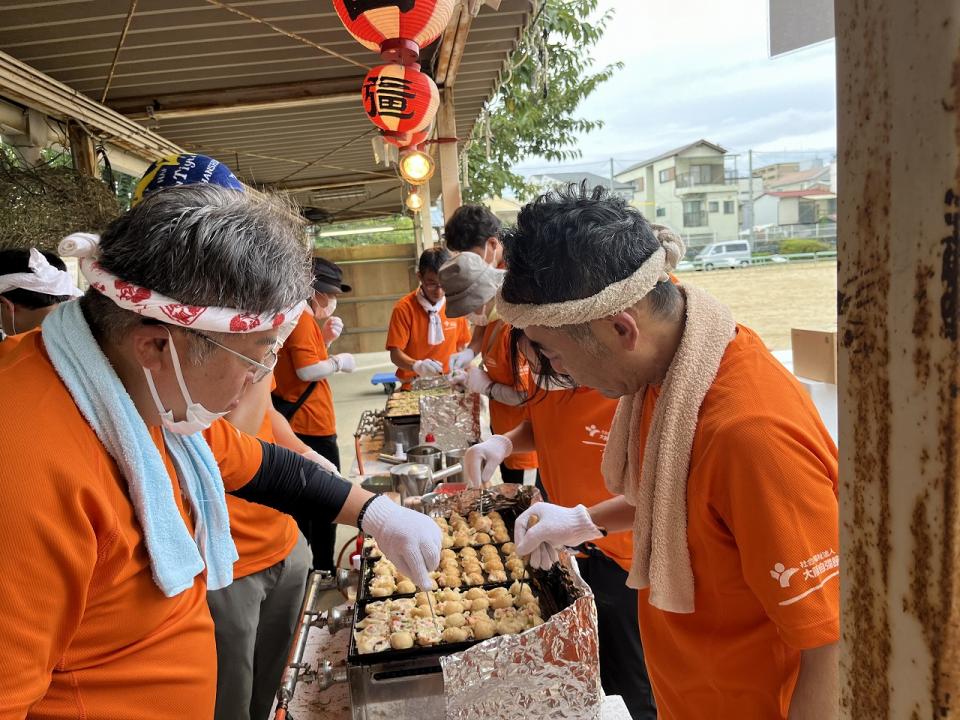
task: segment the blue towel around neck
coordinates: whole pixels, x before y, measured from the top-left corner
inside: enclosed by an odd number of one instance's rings
[[[193,586],[195,576],[207,569],[207,589],[214,590],[230,585],[233,578],[233,565],[238,557],[231,535],[222,479],[216,459],[202,434],[180,435],[164,431],[164,442],[178,476],[181,490],[189,503],[195,528],[193,538],[178,509],[170,476],[161,455],[131,398],[93,336],[77,300],[61,304],[42,323],[42,335],[47,353],[82,414],[114,460],[126,481],[149,555],[154,581],[167,597],[174,596]]]

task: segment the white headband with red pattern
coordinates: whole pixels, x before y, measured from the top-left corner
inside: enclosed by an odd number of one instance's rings
[[[101,266],[96,260],[99,236],[89,233],[74,233],[63,239],[59,245],[58,250],[61,256],[78,258],[81,272],[93,288],[108,298],[120,307],[161,322],[210,332],[229,333],[248,333],[277,328],[296,320],[307,306],[305,300],[279,312],[270,312],[258,314],[227,308],[189,305],[116,277]]]

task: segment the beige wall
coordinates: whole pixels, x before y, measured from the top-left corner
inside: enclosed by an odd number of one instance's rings
[[[371,352],[384,350],[386,331],[392,310],[398,298],[410,292],[416,285],[415,269],[416,259],[414,244],[384,245],[343,248],[321,248],[316,254],[337,263],[344,271],[344,282],[352,286],[352,292],[340,296],[336,315],[343,319],[345,326],[344,334],[331,346],[331,352]]]

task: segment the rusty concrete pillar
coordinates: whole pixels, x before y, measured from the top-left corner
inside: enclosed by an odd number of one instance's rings
[[[960,359],[957,345],[960,239],[960,4],[957,0],[836,0],[840,230],[838,307],[840,344],[841,543],[844,563],[841,716],[866,720],[960,717],[960,536],[957,525],[958,447],[960,440]]]

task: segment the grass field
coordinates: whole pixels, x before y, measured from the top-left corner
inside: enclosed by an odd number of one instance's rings
[[[730,307],[736,320],[758,332],[770,349],[787,349],[791,347],[790,328],[836,330],[836,262],[814,262],[755,266],[740,270],[717,270],[710,272],[684,272],[679,275],[681,282],[696,285],[705,289]]]

